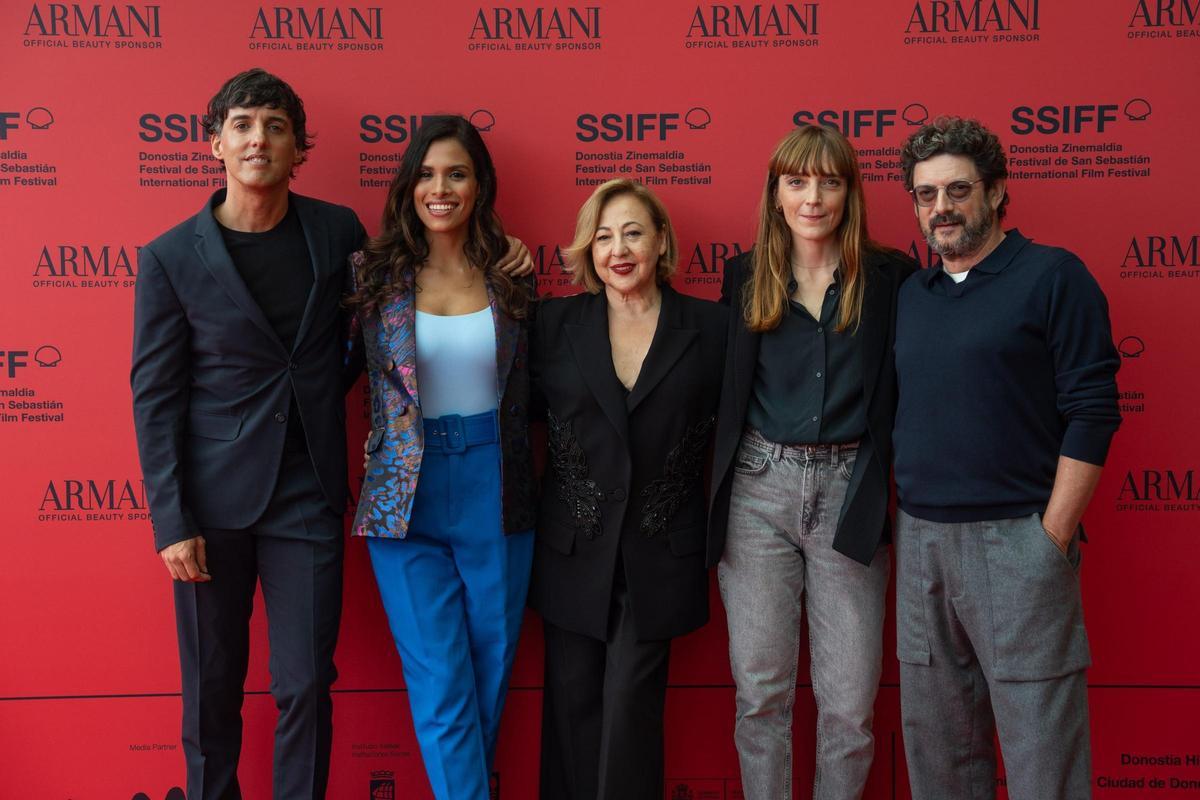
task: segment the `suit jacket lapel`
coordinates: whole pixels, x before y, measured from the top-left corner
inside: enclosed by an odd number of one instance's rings
[[[415,313],[415,294],[411,289],[394,297],[380,307],[378,311],[381,324],[381,349],[389,361],[382,366],[388,371],[398,371],[405,388],[414,403],[419,407],[416,367]]]
[[[497,370],[497,403],[502,402],[506,390],[507,382],[513,364],[520,331],[520,323],[510,317],[499,308],[492,286],[488,284],[487,289],[495,331]]]
[[[858,333],[864,393],[864,408],[869,408],[889,341],[885,328],[891,321],[889,303],[890,293],[886,284],[888,279],[872,262],[864,263],[865,284],[861,320]]]
[[[253,297],[229,255],[212,211],[213,207],[223,195],[217,194],[198,216],[195,249],[205,266],[242,312],[274,342],[284,351],[284,346],[278,335]]]
[[[595,399],[624,443],[628,444],[628,420],[623,388],[617,378],[612,363],[611,347],[608,334],[607,299],[602,292],[585,298],[578,323],[564,323],[563,328],[579,371]]]
[[[682,306],[676,293],[667,285],[662,290],[662,300],[658,322],[655,333],[636,382],[627,400],[628,412],[632,413],[636,408],[666,376],[698,336],[698,329],[687,327],[681,316]]]
[[[294,204],[302,227],[310,255],[311,265],[313,273],[313,281],[302,318],[295,338],[294,349],[298,348],[312,324],[314,313],[314,306],[319,295],[321,281],[330,264],[330,237],[321,235],[324,231],[315,206],[310,204],[302,198],[290,193],[288,201]]]
[[[738,324],[731,326],[734,332],[730,344],[732,351],[733,400],[735,404],[735,418],[743,421],[753,387],[754,377],[757,368],[759,351],[761,342],[761,334],[750,330],[744,322],[743,299],[749,283],[749,273],[745,281],[733,297],[730,314],[737,317]]]

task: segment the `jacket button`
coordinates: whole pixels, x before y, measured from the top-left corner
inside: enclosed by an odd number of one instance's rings
[[[294,371],[298,369],[298,364],[294,361],[289,363],[289,370]]]
[[[519,357],[514,358],[514,369],[518,370],[522,369],[523,363],[522,359]]]
[[[274,416],[275,421],[278,423],[285,423],[287,420],[287,415],[281,412],[277,412]]]
[[[394,359],[389,359],[386,366],[386,371],[391,372],[395,370],[396,366]]]
[[[513,415],[518,415],[522,409],[520,403],[515,403],[510,406],[510,413]]]
[[[626,496],[625,490],[619,487],[612,490],[609,494],[610,497],[613,501],[620,502],[625,500]]]

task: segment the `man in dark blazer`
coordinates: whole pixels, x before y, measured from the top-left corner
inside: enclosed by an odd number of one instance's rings
[[[360,247],[366,234],[352,210],[289,193],[289,181],[311,147],[302,101],[284,81],[257,68],[231,78],[210,102],[205,120],[214,156],[224,163],[228,187],[214,194],[201,211],[141,249],[136,289],[132,383],[135,426],[158,550],[174,581],[182,678],[183,736],[189,799],[241,798],[236,773],[241,742],[241,705],[248,660],[249,624],[256,582],[261,582],[268,618],[272,694],[279,710],[275,741],[274,797],[291,799],[324,797],[331,743],[331,685],[336,675],[333,659],[341,610],[343,523],[347,487],[339,305],[348,255]]]

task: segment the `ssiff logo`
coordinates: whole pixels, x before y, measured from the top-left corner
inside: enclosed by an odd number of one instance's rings
[[[1123,119],[1130,122],[1144,122],[1151,116],[1153,108],[1146,98],[1136,97],[1123,103],[1101,102],[1066,104],[1021,105],[1014,107],[1011,113],[1011,132],[1019,136],[1034,134],[1051,134],[1106,133]]]
[[[941,45],[1023,43],[1040,41],[1039,0],[916,0],[908,19],[903,40],[906,45]]]
[[[31,160],[29,152],[22,149],[0,149],[0,186],[51,187],[58,185],[58,168],[55,164]],[[26,130],[34,132],[29,136],[11,133],[21,141],[22,146],[31,143],[55,125],[55,118],[51,110],[43,106],[35,106],[24,111],[14,110],[0,111],[0,143],[9,142],[11,132]]]
[[[50,129],[55,120],[53,113],[48,108],[41,106],[36,106],[31,108],[23,114],[18,111],[0,111],[0,141],[8,140],[8,131],[20,129],[22,118],[25,126],[32,130],[43,131]]]
[[[260,6],[256,11],[249,37],[249,50],[332,52],[377,52],[384,50],[383,11],[381,7],[344,7]]]
[[[903,122],[906,127],[916,127],[926,123],[930,113],[923,104],[914,102],[901,109],[895,107],[885,108],[802,109],[793,112],[792,123],[798,127],[815,124],[833,128],[852,138],[872,137],[883,138],[885,134]]]
[[[743,49],[811,47],[819,45],[819,2],[795,4],[720,4],[698,5],[693,9],[684,43],[686,49]]]
[[[31,351],[27,349],[17,350],[0,350],[0,374],[6,374],[9,379],[15,379],[20,371],[31,366],[30,361],[37,366],[43,368],[55,368],[59,366],[63,357],[61,351],[55,345],[45,344]]]
[[[568,6],[563,8],[542,6],[496,6],[478,7],[472,18],[472,26],[468,37],[467,50],[477,52],[584,52],[601,50],[601,6]]]
[[[46,48],[141,50],[162,48],[161,5],[50,3],[33,3],[24,30],[23,46]]]
[[[638,142],[653,141],[664,142],[675,132],[682,130],[705,130],[712,122],[711,114],[706,108],[697,106],[685,112],[660,112],[581,114],[576,119],[576,140],[587,143],[596,141],[613,142]]]

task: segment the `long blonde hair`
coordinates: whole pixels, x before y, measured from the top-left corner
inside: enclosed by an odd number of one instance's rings
[[[808,125],[791,132],[780,141],[771,156],[760,205],[758,227],[753,255],[752,276],[744,296],[743,314],[750,331],[766,332],[778,327],[784,315],[789,295],[787,287],[792,277],[791,261],[792,235],[776,199],[779,180],[782,175],[836,175],[845,180],[847,189],[843,216],[837,232],[841,247],[840,279],[841,290],[836,331],[856,328],[860,321],[865,283],[863,260],[866,253],[880,249],[868,238],[865,201],[857,156],[851,143],[835,129],[818,125]]]

